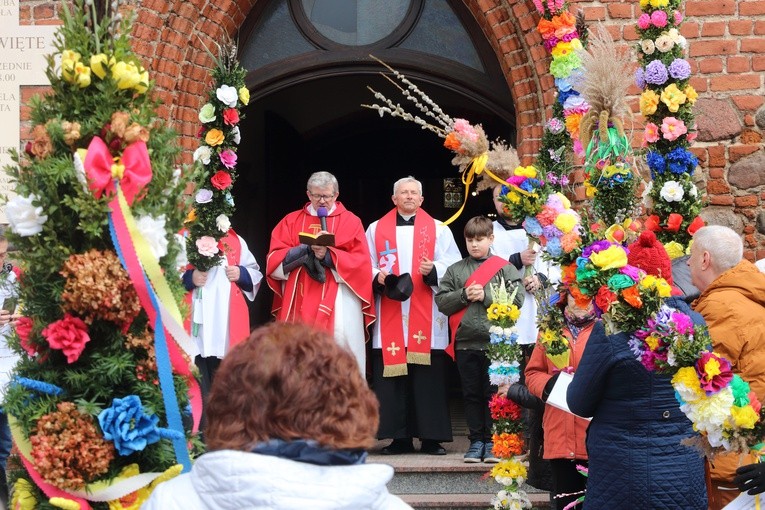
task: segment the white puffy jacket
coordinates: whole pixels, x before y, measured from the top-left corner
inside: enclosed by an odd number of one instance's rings
[[[341,466],[321,466],[247,452],[228,450],[221,450],[204,454],[196,460],[191,471],[159,485],[144,504],[141,510],[231,510],[260,509],[281,510],[294,509],[331,510],[411,510],[410,506],[387,491],[386,485],[393,475],[392,467],[381,464],[368,464]]]

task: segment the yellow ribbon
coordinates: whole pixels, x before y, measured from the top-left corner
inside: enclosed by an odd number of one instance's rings
[[[451,217],[444,222],[445,225],[449,225],[459,217],[464,209],[469,193],[469,189],[474,180],[475,176],[484,172],[490,177],[502,185],[507,185],[508,183],[498,177],[486,168],[488,160],[488,154],[486,152],[472,159],[470,163],[461,174],[461,180],[465,187],[463,202],[458,211]]]

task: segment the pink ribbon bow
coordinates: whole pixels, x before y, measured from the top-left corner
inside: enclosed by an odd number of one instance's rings
[[[88,148],[84,163],[85,171],[89,182],[89,186],[97,199],[104,193],[110,194],[115,192],[115,180],[119,181],[120,187],[127,201],[131,205],[137,195],[145,185],[151,181],[152,175],[150,160],[145,142],[137,141],[126,147],[119,159],[115,160],[104,141],[99,137],[94,137]]]

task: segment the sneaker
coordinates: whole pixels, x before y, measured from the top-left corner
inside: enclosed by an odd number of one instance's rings
[[[482,441],[472,441],[468,450],[464,456],[464,463],[480,463],[483,457],[485,445]]]
[[[495,456],[492,451],[494,446],[493,442],[486,442],[485,445],[485,451],[483,459],[483,463],[489,463],[494,464],[500,462],[500,459]]]

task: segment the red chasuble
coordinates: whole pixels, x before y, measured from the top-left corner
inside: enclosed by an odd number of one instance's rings
[[[476,282],[483,287],[509,262],[503,258],[495,255],[482,262],[466,281],[464,285],[465,288]],[[451,332],[451,340],[445,351],[448,354],[455,360],[455,345],[456,333],[460,323],[467,310],[467,306],[449,317],[449,324]]]
[[[433,311],[433,289],[425,283],[417,270],[423,257],[433,260],[436,237],[435,220],[420,208],[414,218],[414,242],[411,265],[413,292],[411,296],[408,321],[408,342],[403,342],[404,328],[401,302],[381,296],[380,309],[380,335],[384,366],[383,377],[407,375],[407,363],[430,365],[431,338]],[[397,250],[396,226],[397,210],[393,209],[379,220],[375,232],[375,246],[378,257],[387,254],[395,254]],[[392,274],[400,275],[398,257],[395,257],[391,270]],[[406,350],[404,358],[404,347],[406,343]]]
[[[321,230],[320,219],[307,213],[307,204],[303,209],[290,213],[281,220],[273,230],[266,267],[267,283],[274,293],[272,312],[278,321],[299,322],[316,326],[334,333],[334,307],[339,285],[327,267],[327,279],[323,284],[311,278],[303,266],[291,271],[286,281],[274,279],[270,275],[278,269],[290,249],[300,244],[298,238],[300,232],[314,233]],[[359,218],[349,211],[339,202],[335,202],[335,209],[326,217],[328,232],[335,234],[335,246],[329,248],[336,272],[343,281],[360,300],[366,328],[375,320],[372,305],[372,280],[371,260],[363,226]]]

